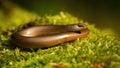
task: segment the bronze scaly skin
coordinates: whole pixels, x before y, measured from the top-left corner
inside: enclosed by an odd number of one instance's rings
[[[82,38],[86,37],[89,33],[89,31],[85,25],[81,24],[74,24],[72,25],[44,25],[31,27],[15,33],[12,35],[12,40],[14,44],[15,45],[19,47],[26,48],[46,48],[60,44],[66,42],[76,40],[78,38]]]

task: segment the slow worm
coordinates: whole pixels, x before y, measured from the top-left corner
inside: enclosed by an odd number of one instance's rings
[[[16,45],[23,48],[46,48],[60,44],[66,42],[76,40],[78,38],[82,38],[86,37],[89,33],[89,31],[87,27],[85,25],[81,24],[74,24],[70,25],[44,25],[31,27],[15,33],[12,35],[12,40],[14,44],[15,45]]]

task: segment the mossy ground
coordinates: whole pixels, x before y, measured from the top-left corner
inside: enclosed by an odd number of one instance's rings
[[[2,8],[0,11],[0,68],[120,68],[120,39],[116,37],[114,32],[109,30],[100,30],[95,28],[93,24],[89,24],[89,23],[82,20],[80,20],[76,17],[64,12],[60,12],[60,14],[56,15],[49,15],[39,16],[33,13],[27,11],[23,9],[19,8],[15,6],[9,6],[9,9],[7,8],[9,11],[5,12]],[[11,43],[11,35],[15,32],[23,28],[23,26],[34,25],[52,24],[53,25],[57,24],[58,25],[63,24],[61,25],[72,24],[80,24],[78,23],[82,23],[86,24],[90,31],[90,33],[88,36],[88,37],[82,39],[78,39],[72,42],[69,42],[61,44],[57,46],[45,49],[40,49],[42,48],[36,49],[31,49],[27,50],[19,48],[12,48],[13,45]]]

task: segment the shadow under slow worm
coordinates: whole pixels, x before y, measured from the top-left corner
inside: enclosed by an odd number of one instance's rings
[[[16,45],[23,48],[46,48],[57,45],[58,44],[70,41],[76,40],[78,38],[82,38],[86,37],[89,33],[89,31],[85,25],[83,24],[74,24],[70,25],[44,25],[31,27],[15,33],[12,35],[12,40],[14,44],[15,45]]]

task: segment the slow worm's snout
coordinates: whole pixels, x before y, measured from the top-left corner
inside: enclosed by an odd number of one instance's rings
[[[20,47],[27,48],[45,48],[49,47],[62,43],[70,41],[75,40],[78,38],[83,38],[87,36],[89,32],[89,31],[85,25],[81,24],[76,24],[72,25],[50,25],[36,26],[29,28],[23,30],[12,35],[13,36],[12,38],[14,45],[16,45]],[[77,33],[78,32],[80,33]]]

